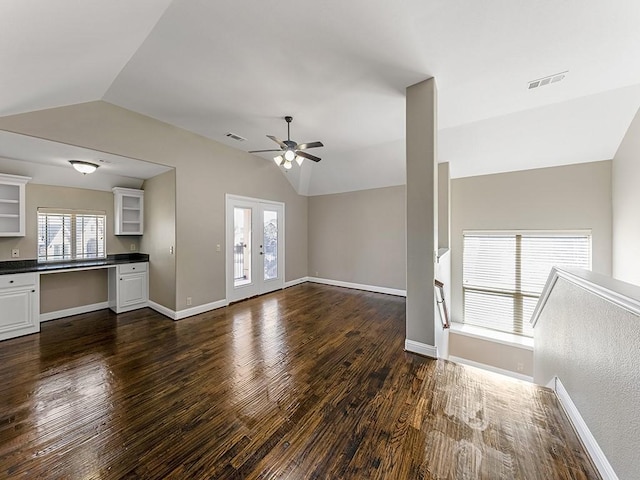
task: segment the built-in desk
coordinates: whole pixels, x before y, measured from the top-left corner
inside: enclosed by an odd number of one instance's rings
[[[0,262],[0,340],[40,332],[40,276],[65,272],[108,268],[108,307],[118,313],[145,307],[148,303],[148,254],[109,254],[106,259],[43,263],[39,263],[35,260],[25,260]]]

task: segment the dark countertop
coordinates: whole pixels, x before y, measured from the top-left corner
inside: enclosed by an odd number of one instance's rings
[[[28,260],[0,261],[0,275],[6,274],[27,273],[35,272],[42,273],[52,272],[59,270],[79,269],[95,267],[107,267],[122,264],[145,262],[149,262],[149,255],[141,253],[127,253],[123,254],[112,254],[103,259],[89,260],[65,261],[40,263],[36,260]]]

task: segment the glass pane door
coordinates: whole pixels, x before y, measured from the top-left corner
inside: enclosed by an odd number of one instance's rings
[[[284,227],[285,219],[283,203],[266,201],[227,194],[226,200],[226,237],[225,260],[227,301],[232,302],[284,288]]]
[[[252,280],[252,209],[244,207],[235,207],[233,221],[233,259],[234,287],[250,284]]]
[[[263,264],[264,280],[270,280],[278,278],[278,212],[270,210],[263,210]]]

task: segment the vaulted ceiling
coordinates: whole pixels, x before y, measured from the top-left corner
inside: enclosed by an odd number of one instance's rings
[[[439,161],[449,161],[454,177],[609,159],[613,157],[640,103],[640,2],[633,0],[604,1],[598,0],[510,0],[406,0],[393,3],[385,0],[317,1],[285,0],[237,0],[230,2],[195,0],[56,0],[6,0],[0,3],[0,66],[0,116],[101,99],[197,133],[245,151],[274,147],[266,134],[286,138],[285,115],[292,115],[291,138],[299,142],[321,140],[326,146],[312,151],[323,159],[318,165],[308,161],[285,174],[300,194],[312,195],[404,184],[405,87],[434,75],[439,89]],[[563,81],[528,90],[528,81],[568,70]],[[230,131],[248,139],[241,143],[224,136]]]

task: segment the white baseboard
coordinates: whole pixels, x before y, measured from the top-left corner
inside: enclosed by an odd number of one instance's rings
[[[81,314],[109,308],[109,304],[106,300],[105,302],[103,302],[87,305],[65,309],[51,312],[43,313],[40,314],[39,319],[41,323],[44,322],[69,316]]]
[[[154,302],[150,300],[148,302],[149,309],[150,308],[159,313],[173,320],[176,320],[176,311],[175,311],[155,302]]]
[[[374,292],[406,297],[406,290],[403,290],[385,287],[361,284],[321,278],[315,277],[307,277],[307,280],[310,282],[355,289]]]
[[[309,277],[302,277],[297,279],[289,281],[286,281],[283,288],[287,288],[304,283],[309,281]]]
[[[405,349],[406,351],[434,358],[438,358],[437,351],[437,347],[419,342],[407,339],[405,339]]]
[[[533,383],[533,378],[530,376],[493,366],[470,360],[460,357],[450,355],[448,360],[465,365],[470,366],[481,369],[500,374],[517,379]]]
[[[555,391],[560,403],[564,409],[573,425],[580,439],[585,447],[601,476],[605,480],[618,480],[617,476],[597,442],[591,433],[586,423],[558,377],[554,377],[549,386]]]
[[[192,316],[207,312],[216,309],[228,306],[227,299],[217,301],[201,305],[178,311],[172,310],[164,306],[152,301],[148,301],[148,306],[154,310],[168,317],[173,320],[180,320]]]

